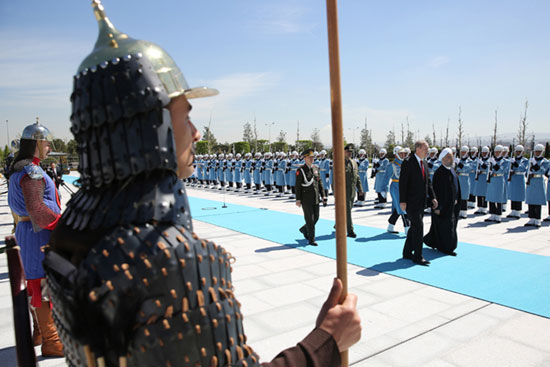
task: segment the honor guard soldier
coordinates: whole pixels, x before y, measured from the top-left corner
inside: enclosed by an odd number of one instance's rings
[[[389,222],[387,232],[392,233],[398,233],[395,229],[395,225],[399,217],[401,217],[403,222],[405,235],[407,234],[410,224],[406,214],[400,207],[399,192],[399,180],[402,163],[406,157],[406,150],[400,146],[394,147],[394,160],[386,173],[389,177],[391,181],[390,186],[390,194],[392,198],[392,212],[388,221]]]
[[[429,153],[428,157],[426,160],[429,171],[430,179],[433,183],[433,176],[435,172],[439,167],[441,163],[438,159],[438,149],[435,147],[431,147],[433,148],[430,148],[428,153]]]
[[[529,208],[529,216],[530,220],[524,226],[528,226],[541,227],[541,207],[546,204],[546,186],[544,176],[549,168],[550,163],[543,157],[544,147],[542,144],[537,144],[534,148],[533,156],[529,160],[526,193],[526,202]]]
[[[241,153],[237,153],[236,155],[236,159],[234,165],[234,180],[236,187],[235,186],[235,191],[241,191],[243,178],[244,166],[244,160],[243,162]]]
[[[8,204],[13,213],[17,216],[18,220],[15,230],[15,236],[18,244],[25,274],[26,285],[30,302],[30,309],[33,321],[33,342],[35,346],[41,345],[42,357],[63,357],[63,346],[58,335],[47,290],[45,270],[43,266],[44,254],[44,248],[49,244],[52,231],[57,225],[60,218],[61,206],[57,190],[54,182],[40,166],[41,160],[45,159],[51,150],[52,137],[48,129],[39,123],[37,118],[37,123],[26,126],[21,135],[19,151],[13,161],[10,176],[10,183],[8,189]]]
[[[224,172],[225,180],[227,183],[226,191],[230,191],[233,189],[234,183],[234,162],[233,155],[232,153],[228,153],[225,160],[224,165]]]
[[[306,224],[299,229],[310,245],[316,246],[318,245],[315,241],[315,225],[319,218],[319,204],[321,200],[326,207],[327,203],[327,199],[325,195],[320,175],[319,168],[313,164],[314,160],[313,149],[309,149],[303,152],[303,156],[305,161],[304,165],[300,166],[296,172],[296,205],[302,208]]]
[[[291,174],[290,174],[292,161],[291,156],[291,152],[288,152],[288,156],[287,153],[283,153],[283,157],[286,163],[285,176],[285,186],[284,191],[285,189],[285,194],[292,194],[290,187],[290,184]]]
[[[210,165],[209,163],[210,170],[209,174],[211,189],[216,189],[218,183],[217,180],[217,173],[218,165],[219,163],[216,155],[211,153],[210,158]]]
[[[481,156],[478,160],[476,164],[475,187],[475,195],[477,199],[478,210],[473,214],[487,214],[488,212],[486,199],[489,168],[490,151],[488,147],[484,146],[482,149]]]
[[[349,144],[344,148],[345,156],[345,184],[346,188],[347,230],[347,237],[356,238],[357,236],[354,231],[351,213],[351,211],[357,192],[360,196],[364,195],[358,172],[358,167],[356,162],[353,158],[353,152],[354,148],[353,144]]]
[[[529,160],[523,156],[524,148],[522,145],[517,145],[514,150],[514,154],[511,160],[511,164],[508,179],[508,198],[511,202],[511,212],[506,218],[520,219],[522,207],[522,202],[525,201],[526,193],[526,175],[528,168]]]
[[[467,218],[468,201],[469,197],[471,183],[470,182],[470,174],[474,169],[472,166],[472,162],[469,156],[469,146],[462,146],[460,150],[460,157],[458,162],[456,165],[456,173],[458,176],[458,181],[460,186],[461,198],[459,217],[464,219]]]
[[[327,152],[325,151],[327,150],[322,150],[319,154],[319,163],[318,163],[320,171],[321,180],[323,185],[324,195],[324,196],[328,197],[328,193],[330,185],[330,170],[331,160],[326,157]]]
[[[253,168],[254,162],[252,159],[252,155],[249,151],[245,154],[244,169],[244,173],[243,171],[244,179],[244,183],[246,187],[244,191],[245,193],[249,193],[250,192],[252,188]]]
[[[390,163],[386,156],[387,150],[383,148],[379,151],[378,159],[373,160],[373,168],[371,174],[371,178],[375,178],[374,190],[377,194],[378,198],[378,203],[373,207],[378,208],[384,208],[387,201],[388,182],[386,175],[386,169],[389,167]]]
[[[486,199],[489,204],[489,213],[492,215],[484,221],[499,223],[502,221],[502,203],[507,200],[506,193],[506,189],[509,170],[509,161],[503,157],[504,151],[504,147],[501,145],[497,145],[494,149],[494,156],[489,161],[488,186]]]
[[[303,164],[299,158],[298,152],[293,150],[292,155],[290,161],[289,184],[291,192],[291,199],[295,199],[295,194],[296,190],[295,186],[296,182],[296,173],[298,168]]]
[[[319,166],[319,153],[316,151],[314,151],[314,162],[313,164],[317,166],[318,168]]]
[[[472,169],[470,171],[470,178],[469,180],[470,184],[470,188],[468,202],[468,209],[475,209],[476,205],[475,186],[475,182],[477,163],[479,159],[478,154],[478,147],[470,147],[470,161]]]
[[[196,156],[197,165],[196,169],[197,173],[197,179],[198,181],[196,185],[197,187],[201,187],[202,186],[203,178],[203,163],[202,154],[201,156],[200,154]]]
[[[360,149],[358,155],[357,161],[359,178],[362,186],[364,190],[364,194],[358,197],[358,200],[356,205],[362,207],[365,201],[365,193],[368,192],[368,173],[369,161],[366,157],[366,152],[364,149]]]
[[[260,193],[263,180],[263,166],[265,163],[260,152],[256,152],[255,155],[255,159],[253,163],[253,180],[255,185],[255,189],[254,194],[256,195]]]
[[[546,197],[548,204],[547,210],[548,212],[548,216],[543,220],[546,222],[550,222],[550,161],[547,161],[546,177],[549,179],[547,183],[547,192]]]
[[[273,171],[275,162],[272,158],[272,153],[270,152],[266,152],[264,156],[264,179],[263,177],[265,188],[266,188],[266,192],[265,196],[267,196],[271,195],[274,183]]]
[[[285,154],[283,152],[279,152],[279,159],[277,163],[277,166],[275,174],[275,183],[278,190],[277,197],[281,197],[285,194],[286,180],[286,176],[287,162],[285,158]]]

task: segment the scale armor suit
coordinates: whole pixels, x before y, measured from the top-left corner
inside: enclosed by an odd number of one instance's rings
[[[72,100],[71,129],[78,146],[81,189],[71,198],[57,228],[78,233],[100,233],[98,241],[80,253],[67,250],[52,241],[44,263],[54,309],[54,317],[69,366],[253,366],[259,364],[258,357],[246,343],[239,303],[235,298],[231,281],[231,255],[212,242],[201,239],[194,233],[184,186],[176,173],[177,166],[170,114],[166,108],[171,100],[147,57],[138,53],[115,59],[78,73],[74,78]]]

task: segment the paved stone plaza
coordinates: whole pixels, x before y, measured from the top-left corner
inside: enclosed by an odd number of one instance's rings
[[[362,340],[349,351],[352,366],[550,366],[550,323],[549,319],[382,273],[350,265],[349,270],[350,292],[357,294],[363,329]],[[298,342],[312,329],[319,309],[326,297],[336,270],[335,260],[194,220],[195,232],[223,246],[238,259],[232,268],[236,295],[241,303],[248,342],[259,354],[263,361],[268,361],[281,350]],[[539,229],[527,229],[523,226],[527,218],[511,221],[506,218],[502,224],[485,224],[482,217],[470,215],[468,219],[459,222],[459,241],[546,256],[550,256],[550,234],[548,222]],[[16,366],[10,294],[6,257],[0,255],[0,366]],[[302,211],[288,198],[268,197],[189,188],[188,194],[196,197],[298,214]],[[373,210],[374,193],[367,193],[368,205],[353,210],[354,224],[386,228],[390,209]],[[6,197],[3,193],[0,197],[0,235],[2,239],[11,232],[11,218]],[[40,366],[65,366],[64,359],[40,359],[40,347],[36,347]],[[321,209],[321,218],[334,219],[333,197],[329,198],[329,207]],[[302,223],[296,223],[296,227],[284,229],[297,232]],[[64,204],[69,195],[62,189]],[[425,216],[425,226],[429,229],[429,217]],[[7,190],[4,184],[0,188],[0,192]],[[395,228],[402,230],[400,221]],[[456,251],[460,257],[460,245]]]

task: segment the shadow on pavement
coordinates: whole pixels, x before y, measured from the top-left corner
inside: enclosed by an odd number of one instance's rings
[[[406,237],[398,234],[388,233],[389,232],[385,232],[371,237],[360,237],[354,240],[357,242],[368,242],[382,240],[392,240],[405,239]]]

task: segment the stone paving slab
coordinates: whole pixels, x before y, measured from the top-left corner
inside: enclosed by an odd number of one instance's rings
[[[362,340],[350,350],[350,362],[355,366],[550,366],[550,320],[437,288],[351,265],[348,269],[350,291],[359,295],[358,305],[363,327]],[[244,323],[249,343],[260,355],[263,361],[270,360],[283,349],[293,345],[304,337],[313,327],[319,309],[326,297],[335,273],[335,260],[302,251],[194,220],[195,231],[202,237],[208,238],[223,246],[237,258],[233,273],[236,296],[243,305]],[[480,221],[478,217],[459,222],[460,241],[550,256],[550,238],[547,224],[538,231],[513,232],[525,220],[503,223],[496,226],[469,226]],[[0,356],[2,366],[15,366],[15,357],[11,305],[6,259],[2,254],[0,258]],[[228,192],[224,198],[230,203],[268,207],[301,215],[301,210],[288,199],[261,198]],[[354,209],[354,223],[386,228],[387,215],[371,209],[372,203],[366,208]],[[11,229],[11,220],[5,198],[2,194],[0,201],[0,235],[2,239]],[[213,200],[221,200],[222,193],[189,188],[189,194]],[[39,366],[65,366],[63,359],[49,359],[39,361]],[[333,220],[334,207],[321,208],[321,217]]]

